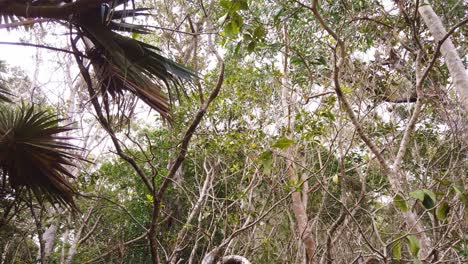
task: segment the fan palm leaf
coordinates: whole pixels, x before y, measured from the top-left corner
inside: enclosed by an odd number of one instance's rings
[[[118,91],[112,95],[122,97],[123,91],[128,91],[134,94],[144,101],[166,118],[170,118],[169,111],[169,103],[163,92],[163,88],[178,89],[183,79],[191,80],[195,75],[192,71],[161,55],[158,48],[125,36],[115,33],[114,31],[132,32],[145,34],[152,32],[146,27],[126,22],[125,18],[144,15],[150,15],[146,12],[149,8],[135,8],[134,1],[126,0],[78,1],[21,0],[17,1],[6,1],[0,5],[0,20],[10,21],[14,19],[22,19],[26,17],[41,18],[47,18],[51,21],[63,21],[70,22],[78,31],[83,33],[82,37],[93,44],[87,46],[87,53],[98,56],[90,57],[102,92]],[[109,97],[103,96],[104,101]],[[130,1],[134,5],[127,5]],[[26,14],[23,10],[29,10]]]
[[[79,157],[72,152],[80,149],[64,141],[70,138],[58,135],[72,129],[68,127],[57,125],[63,120],[45,111],[35,111],[34,107],[23,106],[17,109],[9,107],[0,112],[0,170],[4,176],[3,182],[8,184],[12,188],[20,192],[23,187],[31,189],[39,201],[47,200],[52,203],[57,203],[74,207],[73,197],[74,189],[67,179],[74,177],[69,169]]]
[[[177,63],[159,54],[160,50],[156,47],[134,39],[115,33],[110,29],[142,33],[148,33],[147,29],[144,27],[123,22],[118,23],[111,21],[108,23],[102,23],[96,13],[99,10],[91,10],[88,14],[82,17],[77,23],[86,37],[94,44],[88,48],[88,54],[91,59],[97,77],[101,86],[101,91],[108,92],[113,96],[122,95],[124,91],[128,91],[134,94],[144,101],[163,116],[169,119],[169,104],[167,99],[163,94],[162,90],[163,86],[168,87],[178,87],[183,79],[189,80],[196,75],[191,71]],[[126,16],[131,16],[131,12],[125,13],[118,12],[116,18],[122,18]]]

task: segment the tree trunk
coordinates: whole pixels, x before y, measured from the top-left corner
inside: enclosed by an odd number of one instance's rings
[[[295,217],[298,229],[298,234],[301,240],[300,244],[304,245],[305,253],[305,263],[317,263],[315,255],[315,247],[316,249],[315,241],[312,235],[312,231],[308,224],[308,218],[305,204],[308,198],[306,192],[302,193],[299,191],[292,193],[292,207]],[[294,126],[291,113],[295,103],[292,95],[292,91],[290,91],[290,82],[288,74],[289,72],[289,40],[286,22],[283,27],[284,43],[285,47],[284,58],[283,57],[284,62],[281,95],[281,99],[283,111],[283,117],[286,119],[285,124],[288,128],[289,132],[287,136],[292,136],[291,130]],[[291,182],[299,183],[302,179],[298,175],[294,165],[296,161],[296,155],[294,150],[294,146],[290,146],[285,151],[287,174]]]
[[[55,243],[55,239],[60,221],[61,220],[57,219],[56,220],[52,222],[48,228],[44,231],[43,238],[45,244],[44,249],[45,256],[46,258],[52,253]]]
[[[456,90],[460,96],[460,100],[465,111],[468,111],[468,75],[461,59],[450,37],[446,39],[441,47],[441,53],[445,60],[448,69]],[[447,32],[444,27],[441,20],[434,11],[427,1],[423,2],[418,9],[420,15],[436,41],[442,40],[447,34]]]

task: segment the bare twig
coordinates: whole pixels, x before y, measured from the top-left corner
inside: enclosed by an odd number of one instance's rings
[[[56,51],[62,52],[75,55],[78,55],[79,57],[88,58],[88,56],[78,51],[71,51],[64,49],[54,47],[38,44],[27,43],[15,42],[5,42],[1,41],[0,44],[1,45],[13,45],[20,46],[31,47],[47,49],[51,50]]]

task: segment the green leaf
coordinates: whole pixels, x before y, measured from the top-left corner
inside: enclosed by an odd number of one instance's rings
[[[248,9],[248,5],[247,0],[232,0],[230,4],[229,4],[231,13],[232,12],[235,12],[241,10],[246,10]]]
[[[432,191],[425,189],[424,190],[423,189],[424,193],[425,194],[423,204],[426,209],[431,209],[435,207],[436,203],[436,199],[435,195]]]
[[[148,201],[153,202],[153,196],[150,194],[146,194],[146,198]]]
[[[452,182],[448,180],[436,178],[434,180],[443,185],[444,186],[448,186],[452,184]]]
[[[458,186],[453,186],[453,188],[457,194],[462,195],[463,195],[463,193],[460,188],[456,187]]]
[[[431,191],[426,189],[421,189],[423,190],[419,190],[412,192],[410,192],[410,196],[422,202],[423,206],[427,209],[431,209],[435,206],[436,202],[436,198],[435,194]]]
[[[242,41],[239,41],[236,45],[234,53],[236,55],[238,55],[241,47],[242,45]]]
[[[338,174],[335,174],[332,178],[332,182],[336,184],[339,184],[339,178]]]
[[[131,35],[132,39],[138,39],[140,37],[140,33],[134,32],[133,31]]]
[[[343,84],[341,88],[344,94],[351,94],[352,89],[351,88],[351,87],[344,85]]]
[[[422,202],[424,201],[424,192],[421,190],[416,190],[418,191],[411,192],[408,194],[412,197]]]
[[[401,240],[399,240],[394,243],[393,242],[392,252],[393,256],[399,261],[401,258],[401,253],[402,247]]]
[[[231,5],[231,1],[227,0],[220,0],[220,3],[219,1],[220,6],[226,9],[229,9]]]
[[[10,102],[8,103],[13,102],[7,97],[11,95],[11,93],[9,93],[7,89],[1,86],[0,87],[0,103],[3,102]]]
[[[247,50],[249,53],[253,52],[256,46],[256,42],[255,41],[251,41],[248,45]]]
[[[263,38],[266,34],[266,32],[265,28],[261,25],[258,26],[254,29],[253,36],[258,39],[259,39]]]
[[[435,203],[436,202],[436,198],[435,194],[431,191],[426,189],[423,189],[424,193],[428,196],[429,196],[431,200]]]
[[[409,249],[413,256],[417,257],[418,253],[420,249],[420,246],[419,241],[414,235],[410,235],[406,237],[408,243]]]
[[[240,29],[238,25],[235,21],[231,21],[225,25],[224,30],[225,35],[231,38],[235,38],[238,33],[239,33]]]
[[[239,29],[243,26],[244,22],[243,21],[243,17],[238,13],[231,13],[230,16],[230,20],[236,24],[239,28]]]
[[[241,10],[248,10],[248,4],[247,0],[238,0],[241,4]]]
[[[440,220],[442,220],[442,221],[446,219],[450,210],[450,207],[448,203],[444,201],[438,206],[436,213],[436,217]]]
[[[269,150],[264,152],[260,155],[260,159],[263,161],[271,160],[272,158],[272,152],[273,151]]]
[[[317,58],[316,58],[312,64],[321,65],[326,65],[327,63],[326,59],[324,58],[326,57],[319,57]]]
[[[422,264],[422,262],[418,259],[413,259],[413,264]]]
[[[407,212],[409,209],[408,203],[406,201],[401,195],[397,194],[394,198],[393,200],[396,206],[403,212]]]
[[[292,140],[284,137],[279,139],[278,139],[272,147],[277,148],[283,149],[287,148],[294,143],[294,140]]]
[[[68,178],[74,178],[73,173],[66,167],[73,166],[76,160],[84,160],[72,152],[77,152],[81,149],[63,141],[72,138],[58,134],[72,130],[70,127],[57,125],[64,120],[44,110],[38,111],[32,106],[23,105],[19,108],[9,107],[0,111],[0,171],[6,181],[2,184],[9,184],[12,189],[26,188],[32,191],[41,204],[44,200],[54,203],[59,203],[74,209],[76,208],[73,199],[75,192],[74,186],[69,183]]]
[[[272,159],[273,154],[271,150],[269,150],[264,152],[260,155],[260,159],[262,162],[263,169],[263,173],[267,175],[270,174],[271,171]]]
[[[468,207],[468,195],[463,191],[463,187],[457,186],[453,186],[453,188],[458,195],[459,199],[465,204],[465,207]]]

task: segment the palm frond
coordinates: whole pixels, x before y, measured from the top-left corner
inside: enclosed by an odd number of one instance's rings
[[[160,50],[156,47],[119,34],[113,31],[133,32],[145,34],[153,32],[145,26],[129,23],[124,19],[134,16],[148,15],[149,8],[136,8],[133,0],[96,1],[87,5],[81,5],[74,13],[67,16],[62,16],[58,7],[71,3],[65,0],[54,1],[42,0],[35,1],[20,0],[21,5],[31,5],[37,7],[36,10],[50,10],[54,12],[36,12],[36,18],[49,19],[53,21],[64,20],[70,21],[77,30],[83,34],[87,44],[91,41],[93,45],[86,45],[88,56],[97,55],[90,58],[102,90],[108,92],[120,90],[120,92],[114,92],[113,96],[122,95],[124,90],[132,93],[147,103],[163,116],[170,119],[168,101],[164,95],[163,88],[167,88],[170,95],[171,89],[175,89],[178,95],[183,80],[191,80],[196,76],[194,72],[162,55]],[[14,15],[18,13],[24,16],[22,12],[14,12],[6,10],[3,14],[0,9],[0,17],[8,20],[15,19]],[[124,5],[123,9],[119,7]]]
[[[111,21],[108,26],[110,28],[109,29],[118,31],[136,33],[143,34],[147,34],[151,33],[151,30],[141,25],[137,25],[123,22],[113,22]]]
[[[12,95],[6,88],[1,86],[1,83],[0,86],[0,103],[5,102],[11,102],[10,98],[8,97]]]
[[[150,15],[149,13],[145,12],[151,10],[151,8],[134,8],[136,9],[131,9],[117,10],[113,11],[112,16],[112,20],[121,19],[131,17],[142,16],[146,16]]]
[[[75,208],[73,200],[74,189],[66,178],[74,178],[68,167],[74,165],[74,161],[80,158],[72,152],[80,149],[63,141],[71,138],[59,136],[57,135],[72,129],[68,127],[57,125],[63,120],[45,111],[35,111],[34,107],[23,106],[18,109],[10,107],[0,113],[0,171],[7,177],[6,181],[10,187],[18,191],[24,188],[31,189],[39,201],[46,200],[52,203],[57,203]]]
[[[93,47],[87,51],[101,85],[101,90],[109,92],[113,95],[122,94],[122,91],[127,90],[136,95],[157,111],[164,117],[169,119],[169,104],[162,91],[163,86],[168,88],[180,86],[182,79],[189,80],[195,76],[193,72],[177,63],[159,54],[160,50],[156,47],[142,42],[116,33],[98,21],[92,21],[88,17],[79,24],[85,34],[93,43]],[[133,30],[127,26],[128,31]],[[141,28],[135,25],[135,29]]]

